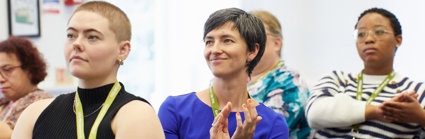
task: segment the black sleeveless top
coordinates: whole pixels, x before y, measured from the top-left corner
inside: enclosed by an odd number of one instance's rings
[[[39,116],[34,126],[33,133],[33,139],[46,139],[50,138],[55,139],[63,139],[70,138],[75,139],[77,138],[76,125],[76,117],[73,106],[74,102],[75,92],[58,96]],[[84,129],[86,138],[88,138],[91,128],[100,110],[101,105],[104,103],[109,92],[114,83],[92,89],[84,89],[78,88],[79,96],[83,107],[84,117]],[[127,103],[133,100],[140,100],[149,104],[145,99],[132,95],[125,91],[123,84],[120,83],[122,87],[103,119],[99,126],[97,134],[97,139],[111,139],[115,138],[111,126],[111,122],[114,117],[120,108]]]

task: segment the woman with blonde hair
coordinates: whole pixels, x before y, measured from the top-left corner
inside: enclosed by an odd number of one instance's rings
[[[123,84],[118,82],[117,77],[117,72],[120,66],[127,57],[130,51],[131,28],[130,23],[125,13],[115,6],[106,2],[93,1],[83,4],[75,10],[68,23],[67,32],[67,40],[65,46],[65,58],[68,68],[72,75],[78,78],[78,87],[76,92],[59,96],[55,99],[41,101],[30,106],[23,114],[17,125],[16,130],[13,134],[13,138],[23,139],[28,138],[76,138],[80,139],[87,138],[164,138],[162,128],[156,113],[146,100],[135,96],[125,91]]]

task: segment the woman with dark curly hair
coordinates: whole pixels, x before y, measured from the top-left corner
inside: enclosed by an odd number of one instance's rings
[[[47,75],[46,68],[46,64],[36,47],[28,40],[26,39],[14,37],[10,37],[10,38],[0,43],[0,91],[3,95],[0,99],[0,138],[10,138],[13,129],[17,120],[24,109],[32,103],[38,100],[52,97],[51,95],[42,90],[37,87],[38,83],[44,80]]]

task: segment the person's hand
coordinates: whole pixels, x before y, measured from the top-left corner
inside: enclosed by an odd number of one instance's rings
[[[231,104],[229,101],[224,108],[222,110],[215,118],[211,128],[209,132],[210,132],[210,138],[213,139],[229,139],[230,137],[228,130],[228,117],[231,111]]]
[[[417,99],[417,95],[413,95],[411,91],[410,93],[404,93],[397,96],[389,101],[383,102],[379,107],[383,112],[384,117],[388,120],[397,122],[410,123],[417,123],[423,125],[421,126],[425,126],[425,111],[421,106]]]
[[[381,109],[377,106],[369,104],[367,104],[366,107],[366,111],[365,116],[366,120],[377,120],[385,122],[393,122],[390,120],[385,118],[385,116],[383,114],[383,110]]]
[[[232,135],[232,139],[249,139],[253,138],[256,126],[261,120],[262,118],[260,115],[259,117],[256,110],[256,106],[252,98],[247,100],[247,105],[243,104],[243,110],[245,118],[245,120],[242,125],[242,120],[240,115],[238,112],[236,115],[237,123],[237,127],[235,132],[233,136]]]
[[[412,92],[406,92],[399,95],[398,95],[390,100],[388,101],[399,102],[404,102],[408,100],[406,97],[406,96],[410,96],[416,99],[417,99],[418,95],[415,91],[410,91]]]

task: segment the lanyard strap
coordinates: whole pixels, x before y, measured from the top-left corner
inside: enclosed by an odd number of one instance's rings
[[[216,96],[214,92],[214,91],[212,84],[209,90],[209,94],[211,105],[212,110],[214,117],[215,118],[220,112],[218,104],[218,101]],[[248,92],[248,98],[251,98],[250,94]]]
[[[389,82],[390,81],[394,78],[395,74],[394,69],[381,83],[378,87],[371,95],[367,100],[366,103],[369,104],[374,100],[383,89]],[[357,91],[356,99],[360,101],[362,100],[363,86],[363,72],[362,70],[360,74],[359,72],[358,78]]]
[[[218,101],[215,95],[214,90],[212,85],[209,90],[209,94],[211,103],[211,107],[213,112],[214,118],[220,113],[218,103]]]
[[[393,71],[389,74],[387,76],[380,84],[377,88],[366,101],[366,104],[370,104],[378,95],[389,82],[394,78],[395,74],[394,70],[391,70]],[[363,69],[358,75],[357,92],[356,98],[357,100],[362,101],[362,96],[361,98],[363,91]],[[354,131],[359,131],[359,124],[356,124],[354,127]]]
[[[109,108],[113,102],[121,88],[121,85],[116,81],[113,86],[108,95],[96,119],[90,131],[89,138],[90,139],[96,139],[97,131],[100,123],[103,119],[107,112]],[[76,109],[76,114],[77,134],[77,138],[80,139],[85,139],[84,130],[84,117],[82,105],[78,94],[78,90],[77,89],[75,96],[75,100],[74,104]]]

